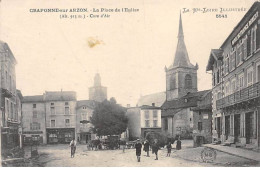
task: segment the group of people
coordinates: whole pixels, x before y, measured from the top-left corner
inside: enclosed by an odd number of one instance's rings
[[[158,160],[158,152],[160,145],[159,147],[158,141],[159,140],[155,139],[153,144],[150,144],[147,139],[144,144],[144,148],[143,150],[147,153],[147,157],[151,157],[149,155],[150,147],[151,145],[152,150],[152,154],[153,152],[156,156],[155,160]],[[135,145],[137,160],[139,162],[140,162],[142,146],[142,144],[138,138],[136,145],[135,143]],[[69,145],[71,148],[71,158],[73,158],[75,154],[76,148],[77,143],[75,139],[73,138]],[[167,149],[167,157],[170,157],[172,147],[171,142],[169,142],[166,147]],[[181,143],[180,138],[178,138],[176,146],[176,150],[180,150],[181,148]],[[124,146],[123,149],[123,153],[125,149],[125,147]],[[122,145],[125,146],[125,143]]]
[[[144,148],[143,150],[147,153],[147,157],[151,157],[149,155],[150,145],[151,147],[152,149],[152,153],[154,153],[156,157],[155,160],[158,160],[158,152],[160,145],[159,147],[158,141],[159,140],[155,139],[153,144],[149,145],[151,144],[149,143],[147,139],[144,143]],[[139,139],[137,139],[137,143],[135,145],[137,160],[137,162],[140,162],[141,156],[142,145]],[[170,157],[171,152],[172,148],[171,142],[169,142],[166,147],[167,149],[167,153],[166,157]],[[176,150],[180,150],[181,148],[181,142],[180,138],[178,138],[176,146]]]

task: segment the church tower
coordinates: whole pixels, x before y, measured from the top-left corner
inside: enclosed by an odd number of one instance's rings
[[[182,22],[181,13],[180,15],[179,23],[178,42],[177,47],[173,64],[171,65],[167,68],[165,66],[166,78],[166,100],[169,101],[179,98],[185,95],[189,92],[196,92],[197,90],[197,75],[198,65],[195,66],[191,64],[189,58],[187,50],[185,45],[184,38]]]
[[[100,73],[96,73],[95,77],[94,78],[94,86],[89,88],[89,100],[93,100],[99,102],[101,102],[107,99],[107,87],[105,87],[101,86],[101,78],[99,74]]]

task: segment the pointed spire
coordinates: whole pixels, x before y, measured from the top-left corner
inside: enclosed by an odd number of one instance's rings
[[[94,78],[94,86],[101,86],[101,78],[99,73],[96,73],[96,74]]]
[[[183,28],[182,23],[181,13],[180,12],[179,24],[178,41],[177,47],[174,60],[173,66],[176,67],[194,67],[190,62],[188,55],[188,54],[184,40]]]
[[[181,13],[180,11],[179,25],[179,29],[178,38],[182,38],[181,37],[183,38],[184,36],[183,31],[182,20]]]

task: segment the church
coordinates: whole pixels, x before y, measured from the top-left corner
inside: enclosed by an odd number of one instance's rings
[[[197,86],[197,76],[198,64],[194,65],[190,62],[188,54],[184,40],[184,37],[181,14],[180,16],[179,23],[178,41],[174,61],[169,67],[165,67],[166,77],[166,99],[161,107],[162,111],[162,130],[168,137],[172,137],[181,136],[181,138],[192,138],[193,126],[193,108],[197,107],[198,101],[202,99],[206,94],[210,92],[209,90],[202,91],[198,91]]]

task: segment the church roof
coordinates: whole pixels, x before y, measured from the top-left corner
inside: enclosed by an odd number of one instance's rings
[[[138,106],[149,105],[147,106],[152,106],[152,102],[153,104],[154,102],[155,106],[161,107],[164,102],[165,102],[166,98],[166,92],[158,92],[160,93],[155,93],[143,96],[140,97],[137,103]]]
[[[170,66],[170,68],[173,67],[190,67],[194,68],[195,66],[191,64],[189,58],[188,54],[184,40],[184,38],[182,22],[181,13],[180,16],[179,23],[179,27],[178,40],[177,47],[173,64],[174,65]]]
[[[197,107],[197,102],[209,92],[211,91],[209,90],[203,90],[205,91],[201,91],[190,93],[178,99],[170,101],[165,101],[163,105],[162,106],[162,110],[164,110],[164,112],[162,112],[162,116],[171,116],[178,112],[184,108],[195,107]]]

